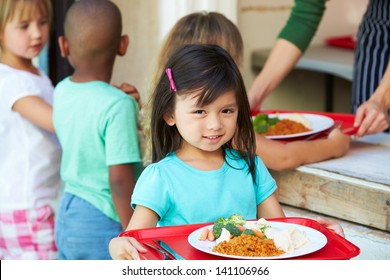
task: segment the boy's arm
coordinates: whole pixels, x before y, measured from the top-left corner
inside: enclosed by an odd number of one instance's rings
[[[348,151],[351,139],[351,137],[342,133],[337,127],[329,135],[327,139],[321,139],[309,141],[303,141],[305,140],[290,142],[285,144],[275,140],[268,139],[262,135],[256,134],[256,153],[260,156],[267,168],[275,170],[287,170],[296,168],[302,165],[317,162],[328,159],[342,156]]]
[[[15,102],[12,108],[15,112],[17,112],[25,118],[41,128],[54,133],[54,129],[52,117],[52,106],[39,97],[35,96],[27,96],[19,99]]]
[[[109,167],[109,180],[111,192],[112,197],[115,209],[118,215],[123,229],[125,229],[128,225],[133,212],[130,204],[131,200],[131,196],[133,192],[135,184],[135,180],[133,166],[132,164],[123,164],[119,165],[113,165]]]

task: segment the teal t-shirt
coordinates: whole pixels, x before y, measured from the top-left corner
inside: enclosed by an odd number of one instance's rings
[[[186,164],[173,153],[157,163],[147,166],[137,182],[132,198],[132,206],[141,205],[150,209],[157,213],[160,218],[158,225],[163,226],[212,222],[221,217],[228,217],[233,214],[241,214],[246,219],[255,219],[258,205],[272,194],[276,188],[276,183],[261,160],[257,156],[256,161],[257,185],[253,182],[251,174],[247,172],[247,166],[244,160],[232,159],[228,151],[224,165],[219,170],[205,171],[198,170]]]
[[[81,83],[72,82],[70,78],[66,78],[55,87],[53,102],[53,119],[56,132],[63,150],[61,165],[61,177],[64,182],[65,187],[64,191],[75,195],[86,200],[114,220],[119,222],[112,200],[109,183],[109,166],[121,164],[134,164],[136,179],[142,171],[142,167],[138,133],[138,106],[134,99],[118,89],[107,83],[100,81]]]

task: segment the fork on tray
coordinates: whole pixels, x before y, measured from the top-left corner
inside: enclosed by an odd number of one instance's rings
[[[176,259],[171,253],[167,251],[164,248],[160,247],[156,246],[158,245],[153,245],[147,242],[142,242],[143,245],[152,249],[162,254],[164,260],[174,260]]]

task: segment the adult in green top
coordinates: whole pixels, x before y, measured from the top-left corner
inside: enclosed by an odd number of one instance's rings
[[[323,16],[324,12],[326,8],[325,3],[328,0],[296,0],[287,23],[281,31],[278,36],[279,39],[292,43],[294,47],[298,48],[301,54],[305,52],[316,32]]]
[[[352,97],[352,109],[356,113],[355,126],[361,126],[355,136],[359,137],[380,132],[389,127],[390,90],[390,68],[389,64],[390,48],[390,5],[389,0],[370,0],[364,16],[359,28],[355,58]],[[252,110],[258,109],[267,96],[273,91],[291,70],[305,51],[315,33],[324,13],[326,0],[296,0],[288,20],[278,37],[262,70],[255,80],[248,94]]]

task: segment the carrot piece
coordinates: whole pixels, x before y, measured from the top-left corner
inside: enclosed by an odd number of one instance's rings
[[[206,237],[207,239],[209,233],[209,229],[207,228],[205,228],[202,232],[198,239],[198,240],[202,241],[206,240]]]
[[[246,228],[244,226],[240,225],[236,225],[236,226],[242,233]]]
[[[213,230],[211,230],[208,232],[208,237],[206,238],[210,241],[214,241],[215,240],[215,236],[213,232]]]
[[[254,232],[255,236],[260,237],[258,238],[262,238],[266,235],[264,233],[258,230],[254,229],[251,230]]]

